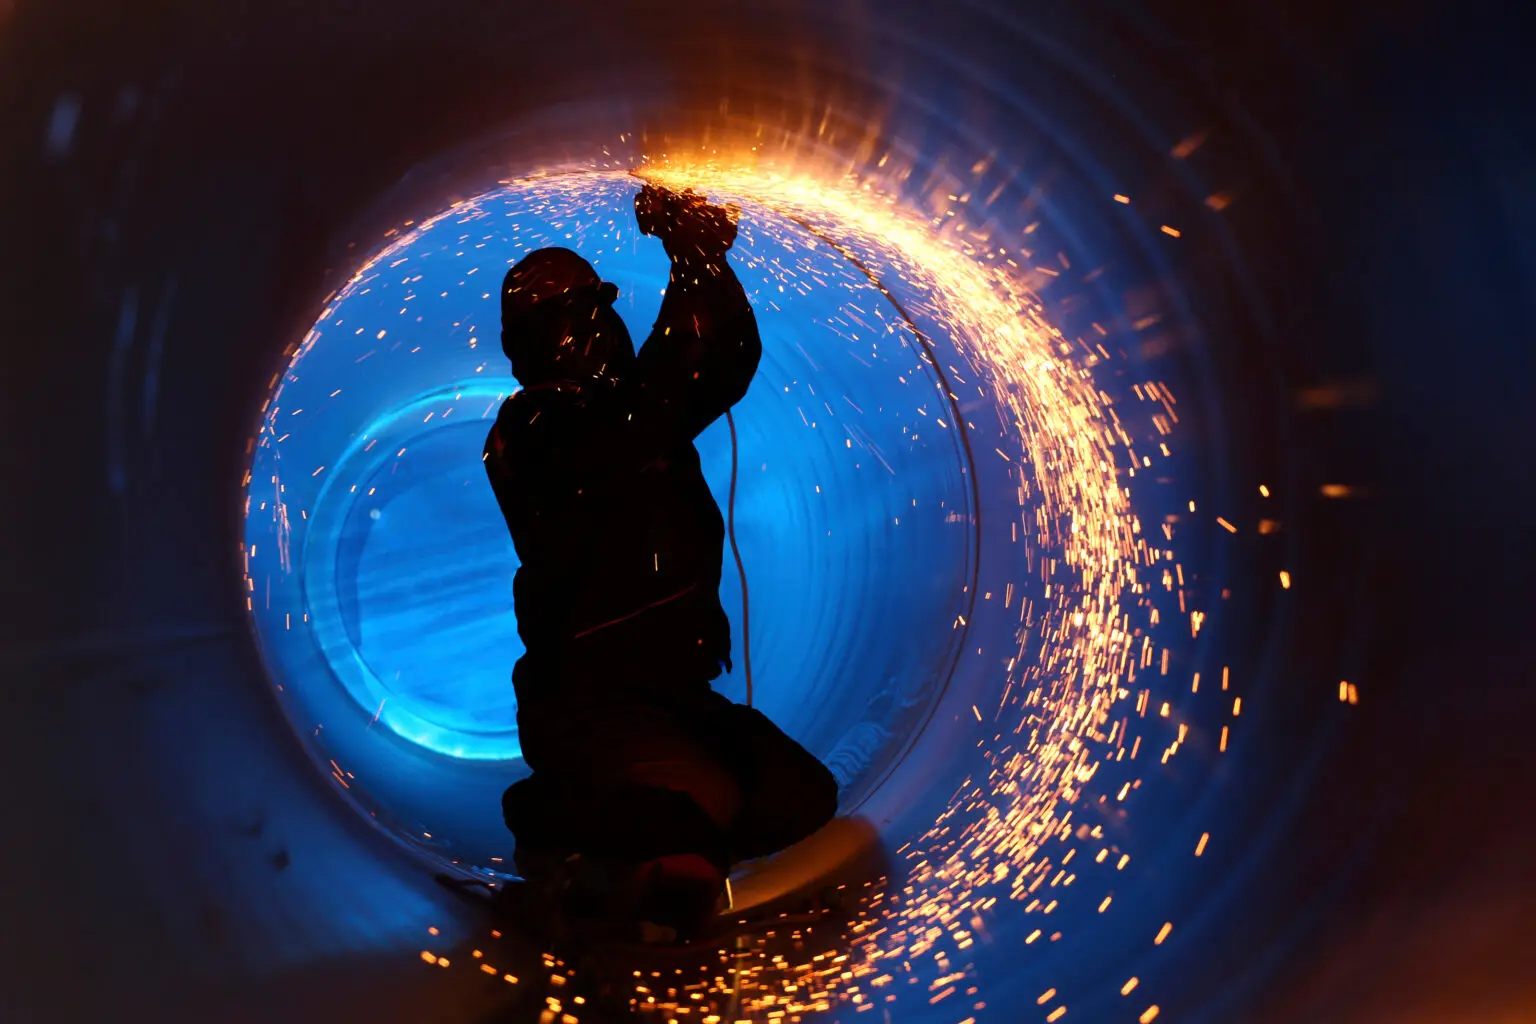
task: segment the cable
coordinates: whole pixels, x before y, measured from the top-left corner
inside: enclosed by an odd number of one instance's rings
[[[727,409],[726,416],[731,438],[731,467],[727,515],[728,537],[740,579],[742,598],[742,617],[743,661],[746,689],[746,706],[753,706],[753,683],[750,656],[750,627],[747,577],[738,545],[735,531],[734,510],[738,473],[738,436],[731,411]]]

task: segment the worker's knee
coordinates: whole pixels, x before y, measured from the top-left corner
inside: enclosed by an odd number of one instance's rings
[[[802,840],[818,830],[834,818],[838,810],[839,787],[835,775],[807,752],[800,760],[790,777],[775,780],[780,784],[778,806],[777,840],[773,845],[780,848]]]
[[[773,788],[758,793],[746,806],[733,835],[737,858],[745,860],[767,855],[784,849],[807,838],[835,818],[838,808],[838,784],[833,774],[808,754],[803,762],[782,776],[775,774]]]
[[[803,808],[803,818],[816,820],[817,826],[834,817],[837,811],[839,787],[836,777],[824,763],[786,735],[780,734],[782,738],[777,755],[767,762],[767,768],[775,787],[788,796],[794,805]]]

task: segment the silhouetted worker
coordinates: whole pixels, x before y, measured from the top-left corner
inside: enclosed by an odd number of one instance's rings
[[[709,685],[730,664],[730,624],[718,598],[725,524],[703,477],[693,439],[745,394],[762,354],[751,305],[725,257],[736,236],[736,212],[647,184],[635,200],[640,230],[660,238],[671,261],[670,279],[654,329],[638,354],[614,305],[618,290],[572,250],[548,247],[527,255],[507,273],[502,292],[503,348],[523,389],[504,402],[485,446],[485,465],[521,561],[513,584],[519,632],[527,649],[514,668],[521,746],[533,776],[508,788],[502,806],[524,876],[570,858],[604,866],[611,911],[691,933],[708,920],[732,863],[773,853],[809,835],[836,815],[837,785],[828,769],[755,709],[730,703]]]

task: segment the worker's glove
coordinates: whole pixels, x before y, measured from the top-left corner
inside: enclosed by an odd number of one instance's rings
[[[674,261],[720,260],[731,247],[736,237],[740,208],[737,204],[715,205],[692,189],[676,192],[647,182],[636,196],[635,205],[637,223],[642,233],[659,237],[669,255]]]

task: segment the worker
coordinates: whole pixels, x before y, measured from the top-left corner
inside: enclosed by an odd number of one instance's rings
[[[634,200],[639,230],[660,240],[670,262],[669,281],[654,329],[638,353],[614,305],[618,291],[570,248],[542,248],[523,257],[506,275],[502,289],[502,344],[521,389],[503,403],[484,447],[484,464],[521,562],[514,580],[515,609],[525,652],[513,668],[520,740],[530,774],[503,795],[503,817],[516,839],[515,861],[524,876],[561,874],[583,911],[647,922],[687,938],[708,925],[733,864],[779,851],[813,833],[837,814],[837,782],[825,766],[754,708],[732,703],[710,685],[732,667],[730,624],[719,598],[725,523],[702,473],[694,438],[745,396],[763,351],[751,304],[726,257],[737,236],[738,210],[646,183]]]

